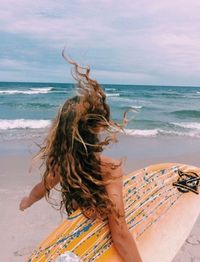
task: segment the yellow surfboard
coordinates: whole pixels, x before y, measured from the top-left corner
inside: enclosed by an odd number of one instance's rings
[[[134,172],[124,177],[124,191],[123,191],[126,215],[126,219],[129,229],[136,239],[139,251],[144,262],[170,262],[174,257],[188,236],[200,212],[200,195],[197,194],[199,180],[196,174],[200,175],[200,169],[195,167],[182,164],[168,163],[164,164],[153,165]],[[56,258],[68,251],[70,251],[77,255],[82,261],[113,262],[122,262],[112,242],[107,221],[101,222],[97,220],[87,219],[77,210],[47,237],[33,252],[27,262],[38,262],[55,261]],[[190,188],[184,181],[185,178],[184,173],[188,174],[185,179],[190,179]]]

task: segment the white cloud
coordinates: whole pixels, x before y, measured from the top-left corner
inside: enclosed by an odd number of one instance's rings
[[[153,80],[155,80],[154,77],[154,76],[143,73],[132,73],[120,71],[111,71],[97,70],[93,70],[91,76],[95,78],[99,81],[103,83],[108,83],[112,81],[113,83],[118,84],[123,84],[136,83],[142,81],[146,83],[146,84]]]
[[[1,59],[0,60],[0,71],[9,71],[7,70],[14,71],[12,70],[16,71],[20,71],[27,70],[25,71],[32,70],[38,67],[34,64],[36,63],[31,63],[27,61],[23,61],[12,59],[7,58],[3,58]]]
[[[142,0],[138,1],[128,0],[103,0],[99,1],[93,0],[56,1],[48,0],[39,1],[23,0],[0,0],[1,5],[0,14],[1,21],[0,26],[0,31],[8,33],[14,37],[16,36],[28,39],[33,42],[39,42],[41,49],[58,50],[60,51],[65,44],[78,60],[86,61],[87,64],[95,65],[95,69],[101,79],[113,79],[113,81],[124,78],[131,81],[158,83],[165,79],[173,79],[174,83],[182,83],[182,80],[194,76],[195,82],[200,83],[200,76],[197,75],[200,68],[200,20],[199,16],[200,0],[170,0],[166,1],[154,0]],[[28,53],[28,48],[23,51]],[[52,71],[55,66],[52,65]],[[116,71],[119,73],[110,73]],[[95,53],[91,50],[96,50]]]

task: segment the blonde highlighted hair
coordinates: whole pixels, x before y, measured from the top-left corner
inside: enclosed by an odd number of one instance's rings
[[[57,173],[60,178],[61,191],[62,199],[60,204],[60,208],[64,207],[69,216],[73,211],[73,201],[75,200],[78,206],[86,217],[105,217],[111,212],[116,212],[114,205],[109,198],[105,189],[105,185],[112,177],[112,172],[102,173],[101,164],[99,154],[110,142],[114,140],[113,133],[122,128],[121,126],[110,119],[110,110],[109,106],[106,102],[106,96],[103,90],[96,80],[90,78],[90,69],[82,67],[72,60],[63,56],[73,67],[72,74],[77,83],[78,95],[67,100],[59,111],[57,116],[53,122],[48,135],[40,149],[38,157],[42,159],[45,169],[43,176],[44,182],[46,186],[46,197],[49,198],[50,189],[47,184],[47,176]],[[107,131],[108,135],[104,139],[100,140],[99,135],[100,131]],[[118,165],[112,165],[110,171]]]

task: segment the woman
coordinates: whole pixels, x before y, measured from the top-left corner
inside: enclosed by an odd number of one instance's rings
[[[23,198],[20,204],[20,210],[24,210],[45,196],[49,198],[50,190],[60,182],[62,198],[60,208],[64,207],[69,216],[75,210],[79,208],[86,217],[90,217],[103,219],[108,218],[109,225],[113,241],[116,249],[124,261],[129,262],[136,262],[141,260],[135,241],[129,231],[125,220],[125,216],[123,198],[123,172],[119,161],[106,157],[101,154],[104,148],[112,139],[111,135],[107,136],[104,140],[100,140],[99,134],[106,131],[110,133],[113,128],[121,128],[110,119],[110,110],[106,100],[106,96],[98,83],[89,77],[90,69],[81,67],[71,59],[69,62],[74,66],[73,76],[77,82],[77,86],[79,91],[78,95],[66,101],[57,116],[53,123],[49,133],[38,155],[38,157],[44,161],[45,169],[42,181],[34,187],[28,196]]]

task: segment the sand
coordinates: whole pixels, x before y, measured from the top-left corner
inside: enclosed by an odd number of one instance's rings
[[[0,252],[0,261],[13,262],[24,261],[25,256],[29,255],[32,249],[54,229],[62,220],[59,212],[50,207],[44,199],[36,203],[30,208],[23,212],[19,211],[18,207],[21,198],[29,193],[30,189],[40,180],[40,172],[36,169],[30,175],[29,170],[31,156],[35,153],[35,148],[33,141],[27,140],[21,141],[10,141],[1,143],[0,152],[0,208],[1,212],[0,227]],[[120,138],[120,142],[106,150],[105,154],[117,158],[122,157],[126,157],[124,169],[126,173],[145,166],[152,164],[164,162],[177,162],[191,164],[200,166],[199,160],[200,152],[200,139],[170,138],[135,138],[127,136]],[[178,262],[200,261],[200,217],[199,217],[190,235],[173,261]]]

